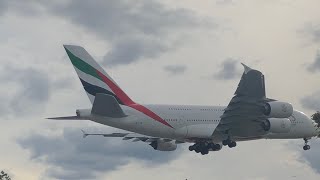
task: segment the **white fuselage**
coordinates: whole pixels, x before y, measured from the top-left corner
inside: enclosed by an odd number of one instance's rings
[[[167,126],[161,123],[139,111],[127,106],[120,106],[128,117],[120,118],[111,118],[94,116],[89,113],[87,114],[89,119],[98,123],[133,132],[149,136],[165,138],[169,138],[192,142],[192,138],[201,138],[212,139],[212,141],[218,143],[222,141],[225,137],[215,136],[215,129],[219,124],[221,119],[220,117],[224,112],[225,106],[197,106],[175,105],[143,105],[156,114],[173,127]],[[319,133],[314,122],[303,113],[299,111],[295,110],[291,118],[290,116],[291,126],[290,131],[286,133],[266,133],[262,136],[242,137],[231,137],[235,140],[239,141],[259,139],[265,138],[266,139],[285,139],[308,138],[319,135]],[[90,109],[87,109],[86,112],[90,112]]]

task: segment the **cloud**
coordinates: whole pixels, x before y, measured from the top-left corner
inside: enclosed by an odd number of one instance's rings
[[[19,83],[20,88],[11,101],[10,105],[14,112],[23,115],[33,111],[39,111],[33,109],[37,109],[39,108],[47,102],[49,98],[50,92],[49,79],[47,75],[40,71],[38,71],[34,69],[25,69],[18,72],[20,73],[16,75],[17,81],[15,81]]]
[[[317,92],[316,92],[308,96],[304,97],[300,100],[300,102],[304,108],[311,110],[318,111],[320,110],[320,91],[319,91]]]
[[[89,137],[83,139],[79,130],[80,129],[65,128],[62,135],[53,136],[49,136],[42,134],[31,134],[17,140],[18,144],[25,149],[29,150],[31,154],[31,159],[38,162],[48,164],[45,175],[57,179],[95,179],[99,174],[111,171],[130,163],[133,160],[145,163],[149,166],[156,166],[170,161],[178,157],[182,150],[177,150],[173,152],[162,152],[153,150],[153,148],[146,143],[138,142],[122,141],[121,138],[105,138],[101,136]]]
[[[84,0],[72,0],[68,2],[50,9],[57,15],[62,16],[70,20],[75,24],[83,27],[94,33],[111,44],[111,50],[104,56],[103,60],[105,65],[112,66],[128,64],[133,63],[144,58],[155,58],[165,52],[175,48],[176,47],[169,44],[176,44],[169,37],[173,29],[179,29],[182,34],[184,29],[191,29],[195,27],[203,26],[201,19],[195,16],[192,11],[183,9],[168,9],[163,5],[155,1],[149,0],[129,1],[119,0],[103,1],[97,0],[93,2]],[[88,11],[92,13],[83,13]]]
[[[103,61],[104,59],[103,64],[107,66],[123,65],[133,63],[137,61],[141,58],[154,58],[158,56],[162,53],[167,51],[169,48],[161,42],[154,39],[147,39],[143,40],[142,41],[143,37],[140,38],[135,38],[125,39],[118,42],[115,42],[111,50],[104,56]]]
[[[165,66],[164,69],[166,71],[173,75],[176,75],[184,73],[186,71],[187,67],[183,65],[167,65],[169,66]]]
[[[7,9],[7,4],[8,6],[7,1],[1,0],[0,0],[0,15],[4,14],[5,13]]]
[[[62,18],[69,21],[75,25],[81,27],[95,35],[110,45],[109,52],[104,56],[103,60],[105,65],[112,66],[123,65],[133,63],[143,59],[155,58],[166,52],[177,48],[182,36],[192,30],[207,27],[217,27],[212,21],[206,18],[201,18],[196,15],[190,10],[179,8],[172,9],[154,0],[140,0],[136,1],[116,0],[95,0],[91,1],[83,0],[71,0],[64,2],[58,2],[38,1],[31,4],[25,3],[28,6],[33,6],[37,8],[29,8],[37,12],[46,12]],[[37,7],[42,5],[42,8]]]
[[[73,84],[69,83],[70,79],[60,79],[54,80],[50,79],[46,73],[41,70],[36,68],[30,67],[17,68],[12,65],[5,65],[0,74],[0,84],[3,88],[0,92],[6,96],[0,96],[0,108],[1,116],[6,118],[13,117],[29,116],[30,115],[43,112],[46,104],[48,102],[52,92],[52,90],[56,91],[68,88]]]
[[[1,86],[6,88],[6,96],[1,96],[2,100],[0,105],[2,113],[0,114],[3,116],[22,116],[31,114],[35,112],[39,112],[43,109],[43,105],[48,101],[50,94],[50,88],[49,79],[47,75],[43,72],[39,70],[32,68],[15,68],[8,65],[1,71],[0,82]]]
[[[22,2],[18,0],[0,0],[0,15],[2,15],[6,13],[17,13],[21,15],[25,15],[32,16],[37,15],[38,12],[41,11],[41,6],[35,1]]]
[[[221,5],[227,5],[235,3],[233,1],[233,0],[216,0],[216,4]]]
[[[304,27],[305,28],[300,29],[298,32],[304,35],[308,38],[313,42],[315,43],[319,43],[320,41],[320,25],[316,25],[313,23],[306,23]]]
[[[137,34],[143,34],[152,36],[156,35],[160,36],[164,36],[169,29],[180,27],[189,27],[193,25],[199,25],[198,21],[191,11],[183,9],[167,9],[164,5],[152,0],[139,0],[134,2],[122,0],[111,0],[107,1],[97,0],[92,1],[80,0],[71,0],[66,3],[62,3],[49,7],[56,15],[65,17],[72,21],[75,24],[80,25],[98,34],[102,37],[108,40],[116,40],[124,36],[131,37]],[[84,13],[82,12],[90,12],[91,13]]]
[[[307,151],[302,150],[302,148],[301,148],[298,150],[297,150],[299,153],[297,159],[301,162],[308,165],[309,166],[319,174],[320,174],[320,161],[319,150],[320,148],[319,139],[313,139],[309,141],[309,145],[311,146],[311,149]],[[297,148],[297,144],[293,143],[292,142],[289,146],[296,149]],[[300,146],[302,147],[302,145]]]
[[[320,71],[320,51],[318,51],[315,58],[313,63],[307,66],[307,70],[312,73],[319,71]]]
[[[222,80],[232,80],[230,79],[238,78],[241,73],[241,72],[237,70],[237,66],[239,62],[238,60],[231,58],[227,58],[220,66],[220,70],[213,76],[215,79]]]

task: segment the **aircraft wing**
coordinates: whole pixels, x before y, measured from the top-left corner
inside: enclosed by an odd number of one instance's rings
[[[145,142],[150,142],[150,143],[154,141],[161,140],[165,142],[169,142],[174,140],[172,139],[163,138],[157,137],[153,137],[140,134],[136,133],[111,133],[107,134],[101,133],[86,133],[86,132],[82,130],[84,138],[88,136],[95,136],[112,137],[122,137],[122,140],[132,140],[132,142],[136,142],[140,141]],[[178,142],[176,141],[176,143],[180,143]]]
[[[267,119],[263,112],[263,106],[266,102],[273,101],[273,100],[266,98],[265,87],[264,75],[260,71],[256,70],[250,68],[244,64],[242,64],[244,67],[244,72],[242,76],[238,86],[233,97],[226,108],[224,113],[221,117],[221,120],[215,132],[221,135],[228,135],[241,138],[248,137],[258,137],[265,134],[265,132],[262,127],[261,122]]]

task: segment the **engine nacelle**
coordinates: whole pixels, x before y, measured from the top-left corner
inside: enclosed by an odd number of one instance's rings
[[[154,141],[149,145],[152,146],[155,150],[162,151],[173,151],[177,149],[177,143],[176,145],[175,141],[171,141],[167,142],[163,140],[156,140],[158,141]]]
[[[264,115],[265,115],[271,118],[289,118],[293,113],[293,107],[290,103],[277,101],[272,101],[274,102],[269,102],[265,104],[264,109]]]
[[[287,118],[269,118],[264,126],[264,130],[273,133],[288,133],[290,131],[291,127],[291,123],[289,119]]]

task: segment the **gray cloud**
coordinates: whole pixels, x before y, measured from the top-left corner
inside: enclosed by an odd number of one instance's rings
[[[34,113],[35,112],[40,112],[43,108],[44,103],[48,101],[50,93],[49,79],[47,75],[41,71],[33,68],[14,68],[10,66],[6,66],[1,72],[0,83],[2,87],[6,87],[7,93],[6,98],[2,97],[1,105],[2,116],[22,116]]]
[[[61,78],[56,80],[51,80],[51,84],[50,86],[55,90],[61,90],[68,89],[72,89],[75,84],[75,80],[74,82],[73,79],[68,77],[63,77],[65,78]]]
[[[320,51],[318,51],[315,58],[313,63],[307,66],[307,70],[310,72],[314,73],[315,72],[320,71]]]
[[[2,15],[6,13],[17,13],[21,15],[25,15],[32,16],[37,15],[40,10],[41,12],[41,5],[40,7],[37,1],[30,1],[26,2],[17,0],[0,0],[0,15]]]
[[[0,15],[4,14],[7,9],[8,3],[7,5],[7,1],[3,0],[0,0]]]
[[[121,0],[111,0],[107,1],[97,0],[92,1],[80,0],[71,0],[66,3],[62,3],[51,6],[51,10],[58,15],[69,18],[74,23],[80,25],[93,31],[108,40],[116,40],[125,36],[133,37],[131,35],[142,34],[154,36],[155,35],[164,36],[169,29],[180,27],[188,27],[194,25],[199,25],[192,12],[188,10],[180,9],[175,10],[167,9],[164,5],[152,0],[139,0],[134,2]],[[82,13],[84,12],[91,12],[89,13]]]
[[[118,0],[103,1],[99,0],[94,1],[78,0],[72,0],[67,3],[55,7],[50,9],[56,14],[70,19],[73,23],[81,26],[95,33],[112,45],[111,49],[103,58],[105,65],[112,66],[127,64],[135,62],[144,58],[154,58],[158,56],[162,53],[170,50],[175,47],[168,44],[174,44],[169,36],[171,30],[179,28],[181,34],[184,29],[191,29],[194,27],[204,26],[202,20],[195,16],[191,11],[183,9],[168,9],[163,5],[155,1],[149,0],[130,1]],[[82,13],[84,12],[91,12],[89,13]]]
[[[179,41],[184,34],[193,29],[206,27],[208,26],[213,27],[217,26],[210,20],[201,18],[195,15],[192,11],[184,9],[170,9],[164,5],[154,0],[140,0],[136,1],[116,0],[95,0],[91,1],[83,0],[70,0],[65,2],[49,1],[38,1],[31,4],[27,3],[18,3],[34,7],[33,10],[39,12],[43,12],[43,9],[52,14],[68,20],[74,24],[82,27],[88,31],[93,33],[111,45],[110,51],[104,56],[103,60],[105,65],[112,66],[128,64],[144,59],[157,57],[164,52],[175,49]],[[37,7],[42,5],[42,8]]]
[[[316,25],[312,23],[306,23],[303,29],[300,29],[298,32],[304,35],[311,40],[311,41],[315,43],[319,43],[320,41],[320,25]]]
[[[233,1],[233,0],[216,0],[216,4],[221,5],[227,5],[235,3]]]
[[[167,65],[169,66],[165,66],[164,69],[166,71],[173,75],[176,75],[184,73],[186,71],[187,67],[183,65]]]
[[[298,151],[299,153],[297,158],[300,162],[308,164],[308,165],[318,173],[320,174],[320,161],[319,150],[320,148],[319,139],[311,139],[309,143],[311,147],[311,149],[307,151],[305,151],[302,149],[302,143],[298,144],[296,143],[292,143],[288,145],[296,150],[297,148],[297,146],[301,146],[301,147]]]
[[[239,63],[239,61],[235,59],[231,58],[228,58],[221,64],[220,69],[213,77],[216,79],[221,80],[230,80],[235,78],[239,78],[239,75],[241,75],[241,73],[242,72],[238,71],[237,66]]]
[[[46,104],[49,100],[52,90],[60,90],[69,88],[74,84],[69,83],[70,79],[63,79],[51,80],[46,73],[38,69],[30,67],[31,68],[17,68],[12,65],[7,65],[1,70],[0,77],[0,84],[5,92],[6,96],[0,96],[0,108],[1,116],[8,118],[15,116],[16,117],[26,116],[34,114],[43,112]]]
[[[48,101],[50,93],[49,79],[47,75],[40,71],[33,69],[25,69],[18,72],[20,73],[16,75],[17,81],[15,82],[18,82],[20,87],[18,91],[12,100],[10,104],[12,109],[16,112],[17,112],[21,115],[27,114],[32,111],[38,111],[32,109],[39,109],[46,102]]]
[[[153,150],[150,146],[145,143],[139,142],[134,143],[127,141],[122,141],[118,138],[90,137],[90,136],[85,139],[82,138],[81,133],[78,129],[65,128],[62,135],[58,136],[48,136],[41,134],[32,134],[17,140],[18,144],[25,149],[29,150],[31,154],[31,159],[38,162],[48,164],[48,168],[45,174],[50,177],[58,179],[93,179],[100,175],[99,174],[114,170],[124,165],[128,164],[132,160],[137,160],[150,166],[154,166],[166,163],[178,157],[181,153],[181,149],[174,152],[162,152]]]
[[[316,92],[312,94],[301,99],[300,102],[303,107],[310,110],[319,111],[320,109],[320,91]]]
[[[110,51],[104,56],[103,61],[104,59],[103,64],[107,66],[122,65],[129,64],[137,61],[141,58],[152,58],[156,57],[162,53],[169,50],[170,49],[166,45],[159,41],[154,39],[147,39],[143,40],[143,36],[142,38],[135,38],[125,39],[118,42],[115,42],[114,45]]]

